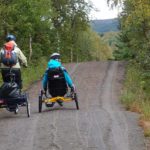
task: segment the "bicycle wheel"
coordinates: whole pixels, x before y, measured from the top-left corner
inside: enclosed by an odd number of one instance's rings
[[[30,104],[27,100],[26,104],[27,112],[27,116],[30,117],[30,113],[31,115],[30,110]]]
[[[31,114],[30,109],[29,97],[27,93],[26,96],[26,100],[27,98],[26,103],[27,115],[29,118]]]
[[[74,93],[74,100],[76,105],[76,109],[79,110],[79,105],[78,100],[77,93]]]

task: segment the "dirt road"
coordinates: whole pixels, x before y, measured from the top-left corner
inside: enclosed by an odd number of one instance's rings
[[[80,110],[75,110],[75,104],[71,102],[66,104],[61,108],[56,104],[53,109],[49,109],[45,108],[41,114],[38,113],[38,94],[41,87],[41,82],[34,84],[29,90],[31,109],[31,118],[27,118],[24,108],[20,109],[19,115],[15,115],[5,110],[0,111],[0,150],[145,150],[144,139],[142,129],[137,124],[138,117],[137,114],[125,111],[119,102],[119,97],[121,92],[122,82],[124,75],[124,66],[122,62],[115,62],[88,62],[76,64],[71,64],[66,66],[68,70],[72,75],[72,77],[76,85],[79,99]]]

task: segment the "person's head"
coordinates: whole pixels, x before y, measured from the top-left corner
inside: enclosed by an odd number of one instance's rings
[[[59,60],[60,60],[60,54],[58,53],[53,53],[52,55],[51,53],[50,59]]]
[[[6,42],[12,41],[16,41],[16,37],[14,35],[10,34],[6,36]]]

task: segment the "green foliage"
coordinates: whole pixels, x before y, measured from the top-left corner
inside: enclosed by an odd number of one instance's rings
[[[139,90],[142,91],[141,95],[143,94],[147,96],[142,99],[148,99],[149,101],[149,94],[150,88],[149,90],[150,78],[150,18],[150,4],[149,0],[125,0],[123,4],[123,10],[121,14],[120,15],[120,19],[121,33],[118,37],[117,48],[114,52],[115,59],[119,59],[133,60],[130,62],[134,62],[134,65],[138,67],[135,71],[135,74],[132,75],[133,78],[136,78],[136,75],[140,75],[138,80],[133,80],[139,84],[135,87]],[[110,0],[111,2],[115,2],[115,0]],[[128,85],[132,87],[131,83]],[[139,92],[140,91],[138,91],[137,96]],[[128,77],[127,80],[129,80]]]
[[[46,67],[47,63],[47,59],[43,57],[43,58],[40,59],[40,62],[37,62],[33,64],[30,64],[28,68],[22,68],[21,72],[22,71],[23,86],[23,89],[27,89],[33,82],[39,80],[41,78],[42,78],[43,75],[45,71],[47,66]]]
[[[79,36],[79,40],[76,44],[78,48],[79,54],[81,54],[81,55],[78,60],[78,61],[93,60],[106,60],[112,58],[112,53],[110,48],[102,39],[97,33],[92,31],[92,30],[89,29],[88,31],[80,33]]]
[[[80,37],[80,33],[87,32],[89,35],[89,21],[88,14],[93,7],[84,0],[71,0],[73,1],[67,0],[60,1],[50,0],[52,1],[46,0],[13,0],[11,1],[3,1],[0,6],[0,30],[1,28],[0,37],[1,38],[0,42],[1,46],[4,42],[5,36],[9,33],[14,34],[17,38],[17,44],[25,54],[30,62],[31,63],[35,63],[36,61],[40,61],[41,57],[45,56],[49,57],[50,53],[55,52],[59,52],[63,54],[63,58],[62,58],[64,62],[70,62],[80,60],[80,61],[85,60],[83,61],[91,60],[93,57],[90,49],[87,55],[83,55],[88,51],[85,49],[83,49],[84,45],[82,45],[82,40]],[[88,38],[86,36],[82,36],[86,42],[88,44]],[[93,47],[92,52],[97,51],[97,47]],[[106,57],[108,56],[101,56],[101,58]]]
[[[118,39],[117,39],[119,32],[108,32],[104,34],[103,33],[102,40],[103,42],[107,44],[110,50],[112,55],[111,58],[111,59],[115,59],[114,58],[113,54],[116,49],[116,43],[118,43]]]
[[[125,34],[123,34],[122,32],[116,37],[116,41],[114,42],[115,46],[115,48],[113,52],[113,55],[116,60],[129,60],[135,57],[135,54],[130,47],[130,44],[129,46],[128,42],[129,41]]]
[[[0,6],[0,39],[0,44],[3,45],[5,37],[9,33],[13,34],[17,37],[17,41],[16,41],[18,45],[28,58],[29,63],[35,63],[42,60],[40,58],[44,56],[48,58],[51,53],[56,51],[61,53],[63,62],[82,61],[86,61],[94,59],[105,59],[109,58],[111,54],[109,49],[101,40],[99,36],[92,32],[88,30],[90,30],[88,14],[93,7],[84,0],[64,0],[60,1],[50,0],[12,0],[10,1],[3,1]],[[86,37],[90,35],[90,39]],[[84,45],[88,43],[87,47]],[[83,43],[80,41],[84,41]],[[91,46],[88,44],[89,42]],[[102,44],[102,46],[99,45]]]
[[[121,33],[118,39],[119,39],[117,45],[118,49],[116,49],[115,56],[121,58],[131,59],[135,59],[142,69],[148,70],[150,68],[149,63],[150,65],[149,55],[150,57],[150,33],[149,35],[150,27],[150,19],[149,21],[150,15],[150,5],[149,0],[125,0],[123,4],[123,10],[121,14],[120,15],[120,21]],[[111,2],[115,4],[118,4],[119,2],[120,1],[110,0],[108,1]]]
[[[132,110],[135,105],[139,107],[140,110],[143,115],[143,119],[150,120],[150,113],[149,109],[150,103],[150,92],[149,94],[150,89],[149,84],[150,84],[150,80],[148,80],[146,81],[144,77],[143,79],[143,73],[137,64],[133,62],[130,62],[127,69],[126,80],[122,95],[122,101],[125,105],[127,109]]]
[[[125,59],[130,61],[129,65],[127,69],[127,72],[125,86],[123,92],[122,101],[126,104],[127,108],[131,110],[136,107],[142,114],[142,119],[145,120],[150,120],[150,87],[149,88],[150,82],[150,28],[150,4],[149,0],[124,0],[123,3],[123,10],[120,16],[121,34],[119,35],[117,45],[116,44],[117,48],[114,52],[114,55],[116,59]],[[119,0],[108,0],[108,2],[113,2],[111,3],[115,6],[119,4]],[[146,131],[145,132],[145,136],[149,136],[150,130]]]

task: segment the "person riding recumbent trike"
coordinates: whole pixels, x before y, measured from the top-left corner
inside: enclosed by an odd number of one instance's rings
[[[48,72],[48,82],[47,86],[48,88],[48,92],[50,96],[47,96],[46,91],[41,90],[39,96],[39,111],[41,114],[42,110],[42,103],[45,103],[45,106],[48,107],[53,107],[56,102],[61,106],[63,106],[63,102],[69,102],[74,101],[76,106],[76,109],[79,109],[79,107],[77,95],[76,91],[74,90],[69,91],[68,88],[62,69],[59,67],[60,68],[49,69]]]
[[[21,107],[26,107],[27,115],[29,118],[30,116],[30,105],[28,101],[28,97],[27,93],[25,93],[21,92],[21,89],[19,89],[18,85],[15,81],[15,75],[12,71],[10,67],[10,70],[8,74],[7,75],[7,76],[9,80],[9,82],[4,82],[0,88],[0,108],[7,108],[5,109],[11,112],[14,112],[16,115],[18,112],[18,108]]]

